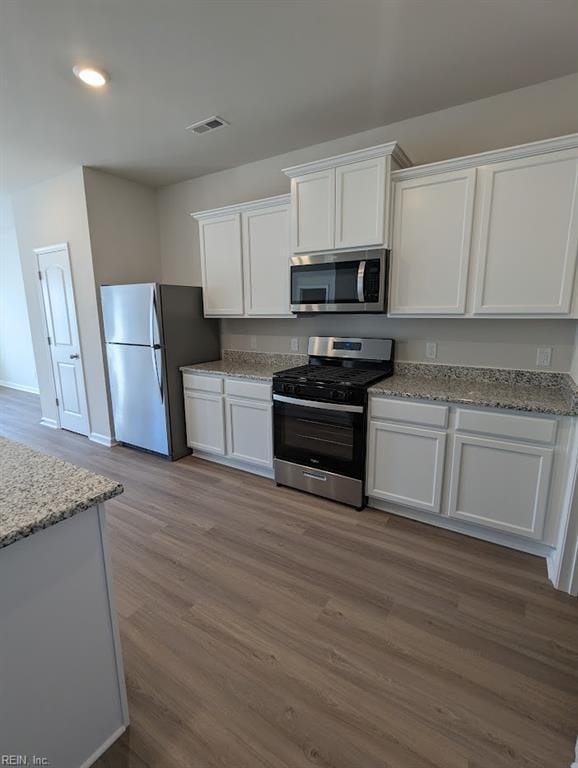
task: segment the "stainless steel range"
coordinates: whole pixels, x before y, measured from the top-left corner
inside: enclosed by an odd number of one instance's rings
[[[273,378],[274,426],[274,468],[276,483],[336,500],[361,509],[366,505],[365,486],[366,424],[367,420],[367,389],[375,382],[393,374],[394,341],[390,339],[311,337],[309,341],[309,364],[279,372]]]

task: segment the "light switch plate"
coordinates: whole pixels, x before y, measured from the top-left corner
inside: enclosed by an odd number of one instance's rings
[[[426,342],[426,358],[432,360],[437,358],[437,342]]]
[[[299,341],[298,337],[292,337],[291,339],[290,348],[292,352],[298,352],[299,350]]]
[[[537,350],[536,361],[536,365],[540,367],[550,367],[552,358],[552,347],[538,347]]]

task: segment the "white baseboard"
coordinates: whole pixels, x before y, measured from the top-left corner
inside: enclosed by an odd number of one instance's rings
[[[96,443],[107,447],[111,447],[117,444],[116,440],[108,436],[99,433],[91,432],[89,438],[91,441]]]
[[[216,463],[236,469],[265,477],[269,479],[274,479],[274,474],[273,469],[264,466],[254,465],[250,463],[241,461],[224,456],[213,454],[199,450],[193,448],[193,457],[204,459]]]
[[[10,382],[5,380],[0,380],[0,386],[2,386],[13,389],[38,395],[39,393],[39,388],[31,386],[19,384],[14,382]]]
[[[46,417],[42,417],[40,421],[40,424],[47,427],[54,429],[59,429],[58,425],[57,420]]]
[[[88,768],[93,765],[96,761],[122,734],[126,729],[126,725],[122,725],[98,748],[83,762],[80,768]]]

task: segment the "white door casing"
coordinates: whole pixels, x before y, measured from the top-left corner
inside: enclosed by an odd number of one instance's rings
[[[367,495],[409,507],[436,513],[440,513],[445,458],[446,432],[371,420],[369,426],[368,464],[367,471]]]
[[[242,212],[242,216],[245,313],[252,316],[291,315],[289,298],[290,212],[288,205],[279,205]]]
[[[474,291],[474,314],[567,314],[571,307],[578,246],[578,158],[575,150],[570,150],[490,164],[479,169],[480,189],[478,216],[479,225],[475,248],[476,272]]]
[[[455,434],[453,438],[453,453],[450,483],[449,516],[480,525],[539,540],[542,536],[547,506],[552,464],[554,452],[552,448],[509,441]]]
[[[391,287],[389,313],[393,315],[425,315],[444,314],[461,315],[465,313],[476,181],[476,168],[471,168],[396,182],[394,189],[394,208]]]
[[[90,432],[90,426],[85,383],[70,261],[67,243],[43,248],[34,249],[37,259],[45,321],[60,423],[60,427],[88,436]]]
[[[341,248],[378,245],[384,244],[386,173],[390,159],[383,156],[339,166],[335,170],[336,203],[335,226],[335,248]]]

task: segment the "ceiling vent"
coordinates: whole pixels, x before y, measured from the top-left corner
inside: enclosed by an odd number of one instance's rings
[[[229,125],[223,118],[216,116],[211,117],[195,123],[187,127],[187,130],[189,130],[196,134],[203,134],[214,130],[221,127]]]

